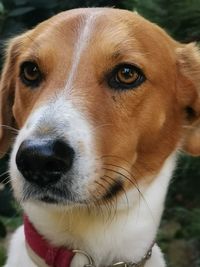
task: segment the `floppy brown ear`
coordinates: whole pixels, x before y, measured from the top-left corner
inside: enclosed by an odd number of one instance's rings
[[[18,53],[17,54],[18,48],[18,38],[14,38],[16,39],[11,40],[7,50],[6,51],[6,57],[1,76],[0,85],[0,158],[6,153],[10,146],[13,137],[14,131],[11,127],[15,127],[15,123],[12,112],[12,108],[14,100],[15,88],[14,78],[15,76],[15,68],[16,60]]]
[[[184,108],[186,116],[185,117],[185,123],[184,127],[186,131],[183,142],[183,148],[186,152],[195,156],[200,156],[200,50],[196,44],[192,43],[187,45],[183,46],[177,50],[178,59],[179,75],[181,76],[180,81],[179,92],[178,97],[182,98],[180,101]]]

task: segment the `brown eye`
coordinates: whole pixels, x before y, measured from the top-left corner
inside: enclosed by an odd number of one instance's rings
[[[141,70],[137,67],[132,65],[127,64],[123,64],[116,67],[109,76],[108,81],[109,86],[115,89],[129,89],[134,88],[140,85],[146,79],[144,75]]]
[[[23,83],[28,86],[33,87],[37,87],[40,83],[42,80],[42,75],[40,70],[39,69],[38,65],[34,62],[27,62],[29,61],[22,63],[20,70],[20,77]]]
[[[127,67],[122,67],[124,68],[120,68],[116,74],[116,80],[117,80],[122,83],[130,84],[137,80],[139,76],[138,72],[136,72],[133,68]]]

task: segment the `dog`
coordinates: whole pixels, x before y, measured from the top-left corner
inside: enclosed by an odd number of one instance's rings
[[[165,267],[165,260],[155,240],[163,209],[167,189],[174,170],[179,152],[184,151],[196,156],[200,154],[200,51],[194,43],[182,44],[174,40],[163,30],[134,12],[109,8],[87,8],[65,11],[43,22],[36,27],[10,40],[1,77],[0,92],[0,120],[2,125],[0,135],[0,150],[2,156],[12,146],[9,168],[14,195],[23,207],[24,213],[24,225],[17,229],[12,238],[5,267],[41,267],[45,266],[60,267],[114,267]]]

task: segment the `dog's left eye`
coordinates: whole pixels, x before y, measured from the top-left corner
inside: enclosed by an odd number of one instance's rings
[[[122,65],[118,65],[108,76],[108,83],[111,88],[116,89],[129,89],[137,87],[143,82],[146,80],[145,76],[139,68],[135,66],[128,64],[120,64]]]
[[[23,83],[27,86],[32,87],[37,87],[40,83],[42,80],[42,74],[38,66],[35,62],[27,61],[23,63],[22,64],[20,68],[20,78]]]

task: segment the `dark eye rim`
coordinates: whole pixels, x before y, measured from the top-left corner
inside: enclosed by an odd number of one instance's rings
[[[118,65],[112,70],[112,71],[107,74],[107,82],[108,84],[112,89],[123,90],[133,89],[139,87],[146,79],[146,77],[142,70],[137,66],[129,63],[123,63]],[[122,68],[130,68],[134,70],[138,75],[138,78],[132,83],[123,83],[116,79],[117,75],[117,72]]]
[[[35,61],[24,61],[20,66],[20,72],[19,76],[21,81],[27,86],[33,88],[38,87],[39,85],[42,81],[44,77],[38,65]],[[37,79],[31,80],[27,79],[25,76],[24,71],[26,67],[30,67],[31,64],[33,67],[37,67],[38,72],[38,76]]]

